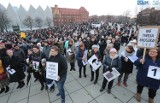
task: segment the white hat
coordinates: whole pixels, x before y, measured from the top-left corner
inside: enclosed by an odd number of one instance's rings
[[[117,53],[117,50],[115,48],[111,48],[110,51],[110,52],[114,52]]]
[[[94,45],[96,44],[92,45],[92,50],[94,48],[98,48],[99,50],[99,45]]]

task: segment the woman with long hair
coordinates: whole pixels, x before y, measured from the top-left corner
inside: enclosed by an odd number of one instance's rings
[[[154,103],[154,98],[156,95],[156,93],[160,86],[160,80],[153,77],[157,75],[155,70],[160,69],[160,53],[157,47],[155,48],[149,49],[144,59],[140,58],[133,63],[137,66],[137,70],[138,70],[136,79],[137,81],[137,92],[135,96],[136,100],[140,102],[141,100],[141,95],[144,87],[148,87],[148,89],[149,103]],[[148,74],[151,69],[153,71],[153,75],[152,77],[148,76]]]
[[[77,62],[79,67],[79,78],[81,78],[81,72],[83,67],[83,72],[85,78],[86,76],[86,64],[84,64],[87,60],[87,54],[88,50],[86,50],[84,45],[82,41],[79,46],[78,51],[76,55]],[[84,63],[83,64],[83,62],[84,62]]]

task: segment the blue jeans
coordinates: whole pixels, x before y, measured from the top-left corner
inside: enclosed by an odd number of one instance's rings
[[[65,103],[65,96],[64,83],[65,83],[67,74],[63,75],[61,78],[60,76],[60,80],[56,82],[57,84],[58,89],[61,96],[61,103]]]

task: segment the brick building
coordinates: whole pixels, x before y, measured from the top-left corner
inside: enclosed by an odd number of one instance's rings
[[[54,25],[59,25],[72,23],[76,22],[80,23],[88,21],[89,17],[89,13],[84,7],[80,7],[80,9],[76,9],[64,8],[59,8],[56,4],[54,8],[53,6],[52,9],[53,19]]]

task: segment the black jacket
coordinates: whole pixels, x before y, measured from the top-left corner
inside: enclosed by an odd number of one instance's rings
[[[12,77],[12,74],[10,78],[11,80],[11,82],[16,82],[25,78],[25,75],[23,71],[23,66],[19,58],[13,55],[11,58],[8,56],[5,57],[3,61],[3,67],[6,69],[10,64],[10,68],[15,70],[16,71],[15,76]]]
[[[58,64],[58,74],[61,78],[62,76],[67,74],[67,71],[68,67],[66,58],[64,58],[64,56],[60,54],[57,54],[59,55],[49,57],[48,61],[53,62],[57,62]]]

